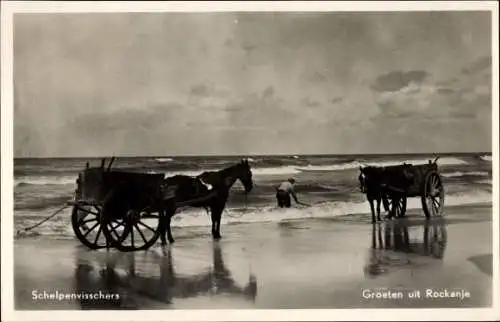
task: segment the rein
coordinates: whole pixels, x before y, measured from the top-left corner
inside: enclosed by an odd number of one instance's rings
[[[215,190],[211,192],[208,195],[193,199],[191,199],[187,201],[178,203],[179,207],[188,206],[189,204],[198,202],[207,200],[213,197],[217,194],[217,191]]]

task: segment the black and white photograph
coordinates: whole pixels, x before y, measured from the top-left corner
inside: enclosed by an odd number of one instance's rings
[[[456,2],[299,2],[82,2],[2,1],[2,212],[2,321],[108,320],[246,320],[419,319],[499,319],[498,114],[498,3],[490,1]]]

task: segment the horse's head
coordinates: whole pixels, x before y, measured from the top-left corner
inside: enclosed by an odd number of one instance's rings
[[[377,190],[380,182],[384,176],[384,168],[380,168],[372,166],[360,166],[360,173],[358,178],[360,185],[360,189],[362,193],[367,193],[369,189],[373,189]]]
[[[358,178],[360,185],[360,189],[362,193],[366,193],[367,191],[367,174],[365,173],[366,169],[361,166],[360,167],[360,173],[358,177]]]
[[[251,169],[247,159],[242,159],[241,162],[236,165],[234,169],[235,169],[234,173],[236,178],[240,180],[244,187],[246,193],[250,193],[253,188],[253,182]]]

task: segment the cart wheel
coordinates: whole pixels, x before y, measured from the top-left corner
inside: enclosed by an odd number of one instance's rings
[[[112,190],[106,198],[102,209],[101,224],[103,228],[103,232],[111,246],[115,247],[121,251],[129,251],[144,250],[150,248],[157,241],[160,236],[160,213],[156,208],[150,197],[135,193],[131,190],[123,189]]]
[[[78,205],[78,204],[73,207],[71,220],[73,229],[76,236],[84,245],[94,250],[107,247],[105,234],[103,234],[100,219],[101,210],[99,206],[95,205]]]
[[[386,198],[388,205],[389,216],[394,217],[398,218],[404,216],[406,212],[407,200],[406,196],[389,196]]]
[[[432,216],[441,216],[443,212],[444,200],[444,187],[441,178],[438,173],[434,171],[431,171],[426,174],[424,181],[423,190],[421,196],[422,204],[425,215],[428,219]]]

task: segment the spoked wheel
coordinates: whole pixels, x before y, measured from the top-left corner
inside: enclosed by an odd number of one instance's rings
[[[106,237],[103,233],[100,221],[101,210],[100,206],[94,205],[84,205],[76,204],[73,208],[71,217],[72,227],[77,238],[86,246],[94,250],[107,247]]]
[[[157,241],[160,236],[160,221],[161,217],[159,212],[150,198],[131,191],[132,190],[114,190],[107,196],[103,206],[101,220],[103,231],[111,246],[115,247],[121,251],[129,251],[144,250],[150,248]]]
[[[444,200],[444,187],[441,178],[437,172],[433,171],[427,173],[425,177],[422,194],[421,196],[423,209],[426,217],[429,218],[432,216],[441,216],[443,212]]]
[[[389,211],[389,217],[394,217],[399,218],[404,216],[406,212],[407,200],[406,196],[388,196],[386,199],[388,211]]]

